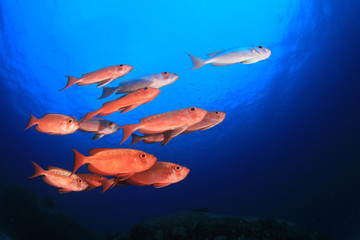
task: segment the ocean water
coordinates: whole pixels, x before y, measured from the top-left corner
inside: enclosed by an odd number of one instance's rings
[[[201,208],[208,208],[215,213],[239,216],[255,216],[280,218],[300,224],[333,239],[360,239],[360,107],[359,55],[360,25],[359,17],[360,5],[357,1],[285,1],[244,0],[154,1],[27,1],[1,0],[0,5],[0,93],[2,114],[0,119],[2,127],[0,173],[1,186],[13,184],[52,199],[60,211],[100,234],[109,231],[124,231],[142,219]],[[137,123],[139,119],[150,115],[194,106],[211,111],[224,111],[227,115],[223,122],[211,129],[179,136],[166,145],[138,143],[132,147],[155,155],[159,161],[169,161],[188,167],[191,171],[185,180],[164,188],[140,187],[130,186],[113,189],[101,194],[98,189],[86,192],[61,194],[38,178],[28,179],[33,173],[33,168],[29,161],[36,161],[41,167],[51,166],[72,169],[74,157],[71,148],[85,154],[89,149],[103,147],[109,148],[128,147],[130,140],[119,146],[122,136],[121,131],[93,142],[91,134],[79,132],[61,137],[38,132],[33,128],[24,131],[31,113],[39,118],[47,113],[73,114],[78,119],[116,96],[100,100],[101,90],[94,85],[72,87],[60,92],[67,82],[67,75],[76,76],[116,64],[131,64],[135,69],[127,75],[107,85],[115,86],[122,81],[146,74],[166,71],[176,73],[181,77],[174,83],[161,88],[162,92],[153,101],[124,114],[115,113],[105,118],[122,125]],[[186,52],[198,57],[224,49],[261,45],[273,51],[269,59],[250,65],[237,64],[219,67],[207,66],[191,71],[192,63]],[[86,172],[83,166],[79,172]]]

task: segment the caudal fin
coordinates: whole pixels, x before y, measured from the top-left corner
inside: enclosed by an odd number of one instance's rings
[[[87,157],[77,151],[78,150],[73,149],[72,150],[74,153],[74,162],[72,174],[74,174],[78,169],[79,168],[83,165],[89,162],[85,161],[87,160]]]
[[[126,141],[128,137],[129,138],[132,133],[139,129],[139,124],[132,124],[130,125],[124,125],[119,128],[123,130],[123,138],[120,144],[121,144]]]
[[[60,91],[64,90],[75,84],[80,80],[76,78],[71,76],[68,76],[68,80],[67,85],[62,89],[58,91]]]
[[[30,115],[30,119],[27,126],[24,130],[28,129],[29,128],[38,123],[38,119],[31,114]]]
[[[40,167],[39,165],[32,161],[29,161],[33,164],[34,170],[35,171],[33,175],[27,178],[32,178],[40,176],[45,174],[45,170]]]
[[[200,68],[201,67],[205,65],[206,64],[204,60],[193,56],[188,53],[187,53],[188,55],[191,59],[193,63],[193,68],[192,66],[191,70]]]
[[[131,134],[132,138],[132,141],[130,145],[133,145],[137,143],[143,139],[143,137],[135,134]]]
[[[114,93],[117,87],[103,87],[103,91],[101,97],[97,98],[100,99],[102,99],[107,97],[111,95],[113,93]]]
[[[82,123],[96,116],[99,112],[97,109],[96,111],[90,112],[85,115],[81,120],[80,123]]]

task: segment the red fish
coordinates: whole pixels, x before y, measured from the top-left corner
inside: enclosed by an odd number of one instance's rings
[[[99,118],[92,118],[84,122],[80,122],[80,126],[79,130],[84,132],[95,133],[94,137],[92,139],[94,140],[102,138],[105,135],[111,134],[116,132],[121,128],[117,124],[111,121]]]
[[[147,170],[133,175],[129,178],[121,182],[116,183],[116,186],[123,186],[129,184],[139,186],[153,185],[155,188],[159,188],[164,187],[169,185],[183,180],[187,176],[190,171],[188,168],[172,163],[168,162],[163,162],[157,161],[151,168]]]
[[[133,68],[133,67],[129,65],[122,64],[103,68],[96,71],[85,74],[84,73],[80,79],[70,76],[68,76],[68,80],[67,84],[64,88],[59,91],[61,91],[75,84],[80,85],[87,85],[95,83],[98,83],[97,87],[101,87],[104,86],[112,81],[125,75],[134,69]]]
[[[199,131],[205,130],[211,128],[220,123],[225,119],[226,113],[217,111],[211,111],[213,112],[208,112],[201,122],[195,124],[187,128],[182,134],[188,133],[201,130]],[[132,141],[131,145],[132,145],[140,141],[144,141],[143,142],[148,144],[160,142],[164,140],[164,135],[163,133],[159,133],[157,134],[146,134],[143,136],[135,135],[137,134],[132,134]]]
[[[41,179],[49,185],[59,188],[58,191],[61,193],[65,193],[73,191],[82,191],[89,187],[88,186],[88,185],[83,179],[76,175],[71,173],[72,172],[59,168],[55,167],[51,167],[49,166],[47,171],[43,169],[37,164],[35,162],[31,161],[34,167],[35,172],[34,175],[28,178],[32,178],[43,175],[45,176]]]
[[[145,134],[149,134],[164,133],[164,140],[161,145],[163,146],[167,144],[170,140],[180,134],[184,131],[189,127],[201,121],[206,115],[207,111],[199,108],[192,107],[190,108],[177,110],[160,114],[154,115],[141,119],[139,124],[135,124],[127,125],[120,127],[123,131],[123,139],[121,145],[134,131],[139,130],[139,132]]]
[[[102,192],[104,192],[115,183],[113,179],[109,179],[103,176],[96,174],[88,174],[84,173],[86,174],[76,174],[80,177],[87,182],[88,186],[89,185],[87,189],[85,190],[90,190],[97,187],[103,186],[103,188]]]
[[[198,131],[206,130],[211,128],[220,123],[223,121],[226,115],[226,113],[217,111],[210,111],[212,112],[208,112],[202,121],[187,128],[182,134]]]
[[[100,117],[104,116],[109,115],[120,110],[122,114],[123,113],[127,112],[141,105],[149,102],[153,100],[157,96],[158,96],[161,90],[156,88],[150,88],[146,87],[136,91],[123,96],[115,100],[110,101],[103,104],[103,107],[95,111],[89,113],[80,121],[82,122],[86,121],[91,118],[97,115]]]
[[[150,168],[155,162],[158,159],[152,155],[139,150],[131,149],[103,148],[96,148],[89,151],[89,158],[83,155],[77,151],[73,149],[75,156],[74,165],[72,173],[75,173],[77,169],[83,165],[88,163],[88,171],[96,174],[108,176],[116,176],[125,178],[130,176],[134,173],[144,171]]]
[[[38,119],[30,114],[30,119],[27,126],[24,130],[25,130],[37,124],[35,128],[37,131],[50,134],[59,135],[71,134],[72,133],[79,129],[79,124],[77,120],[75,118],[60,114],[47,114],[42,117],[44,118]]]

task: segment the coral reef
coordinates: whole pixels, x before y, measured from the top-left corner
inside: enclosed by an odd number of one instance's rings
[[[280,220],[268,218],[244,218],[211,214],[213,213],[192,211],[188,212],[177,213],[169,216],[163,216],[147,220],[135,225],[127,234],[112,234],[108,233],[108,240],[173,240],[326,240],[320,236],[316,232],[312,232],[295,224]]]

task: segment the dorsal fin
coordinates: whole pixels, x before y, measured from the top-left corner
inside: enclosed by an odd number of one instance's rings
[[[140,120],[140,123],[146,122],[159,117],[161,114],[156,114],[158,115],[154,115],[143,118]]]
[[[59,170],[63,170],[61,171],[65,170],[57,167],[52,166],[48,166],[47,169],[50,170],[54,169]]]
[[[89,155],[92,156],[99,153],[103,151],[109,150],[109,148],[97,148],[89,150]]]
[[[208,57],[212,57],[215,56],[215,55],[220,53],[224,51],[222,49],[221,51],[215,52],[214,53],[206,54]]]

